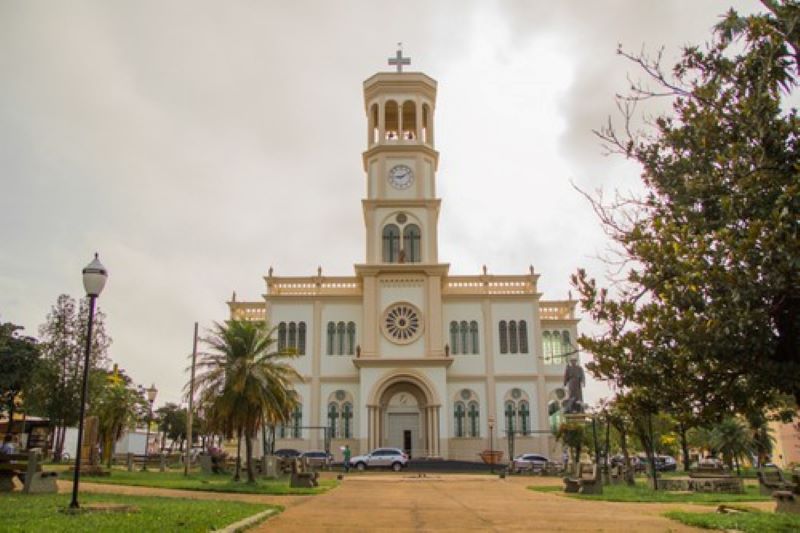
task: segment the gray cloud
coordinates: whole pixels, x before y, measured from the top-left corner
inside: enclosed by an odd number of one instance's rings
[[[159,384],[162,401],[178,399],[195,319],[205,326],[226,316],[224,301],[234,289],[244,298],[257,299],[264,290],[262,276],[270,264],[281,274],[309,275],[321,264],[327,274],[349,274],[364,253],[360,200],[366,187],[360,161],[366,134],[360,82],[380,69],[401,39],[416,68],[440,81],[436,140],[442,155],[438,190],[444,201],[440,229],[440,260],[451,262],[453,272],[477,272],[485,262],[493,272],[523,272],[534,263],[546,298],[564,298],[570,273],[581,264],[602,271],[592,257],[605,243],[590,210],[569,185],[570,178],[585,187],[633,184],[637,169],[601,155],[592,131],[613,111],[613,93],[624,89],[629,66],[614,54],[618,41],[631,48],[665,46],[673,55],[683,43],[702,41],[727,4],[715,2],[407,2],[84,2],[6,1],[0,5],[0,315],[35,331],[59,293],[81,294],[80,270],[97,249],[112,275],[99,304],[107,311],[113,356],[138,382]]]

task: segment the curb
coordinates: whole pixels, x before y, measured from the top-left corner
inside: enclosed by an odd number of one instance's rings
[[[245,530],[267,519],[272,515],[278,513],[278,509],[269,509],[253,515],[252,515],[232,524],[220,529],[215,530],[214,533],[234,533]]]

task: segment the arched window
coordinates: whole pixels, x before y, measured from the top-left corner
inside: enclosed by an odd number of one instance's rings
[[[356,327],[354,322],[348,322],[347,327],[347,354],[352,356],[355,352],[355,347],[356,343],[355,341],[356,331]]]
[[[407,224],[403,230],[403,246],[405,254],[405,262],[421,262],[421,248],[420,244],[421,238],[421,233],[419,227],[414,224]]]
[[[469,428],[469,436],[475,438],[480,436],[479,425],[479,409],[477,401],[471,401],[468,408]]]
[[[562,331],[562,351],[560,355],[565,356],[569,355],[572,350],[572,348],[570,340],[570,336],[568,331]]]
[[[292,349],[297,349],[297,327],[295,322],[289,322],[288,327],[288,347]]]
[[[464,426],[465,410],[463,402],[456,402],[454,411],[455,425],[455,437],[464,437]]]
[[[299,322],[298,327],[298,354],[305,355],[306,351],[306,322]]]
[[[293,438],[297,439],[301,438],[302,414],[302,405],[298,403],[292,415],[292,432]]]
[[[328,418],[329,434],[330,438],[336,438],[338,434],[337,430],[338,426],[339,417],[338,404],[334,402],[330,402],[328,408]]]
[[[422,109],[422,124],[421,136],[422,142],[429,143],[429,136],[428,132],[429,128],[430,112],[428,104],[423,104]]]
[[[393,224],[388,224],[383,229],[382,235],[383,241],[383,261],[387,263],[394,263],[399,261],[399,247],[400,235],[399,228]]]
[[[523,435],[530,435],[530,414],[529,405],[526,400],[521,400],[519,403],[519,407],[518,411],[519,415],[519,428]]]
[[[519,340],[519,353],[529,353],[528,345],[528,341],[527,326],[526,321],[520,319],[518,328]]]
[[[468,330],[468,323],[465,321],[461,321],[460,326],[460,342],[462,353],[466,354],[469,353]]]
[[[509,432],[513,432],[515,429],[515,425],[516,411],[514,402],[510,400],[506,402],[505,407],[506,431]]]
[[[337,390],[330,394],[328,401],[328,425],[331,429],[330,434],[332,438],[352,438],[352,420],[353,416],[352,397],[349,393],[344,390]]]
[[[459,354],[458,335],[458,323],[455,321],[451,321],[450,326],[450,342],[451,350],[452,354]]]
[[[379,141],[379,128],[378,107],[378,103],[371,105],[370,120],[370,126],[372,135],[370,143],[374,143]]]
[[[518,339],[517,332],[517,325],[516,321],[511,320],[509,323],[508,333],[509,339],[510,353],[515,354],[518,352],[518,348],[517,343]]]
[[[343,438],[352,438],[352,425],[351,421],[353,417],[353,410],[351,402],[344,402],[342,410],[342,418]]]
[[[384,120],[386,135],[386,140],[395,141],[399,138],[399,110],[397,102],[390,100],[384,104],[384,114],[385,118]]]
[[[282,352],[286,350],[287,346],[286,327],[286,322],[280,322],[278,328],[278,350]]]
[[[335,337],[335,325],[333,321],[328,322],[327,329],[327,355],[334,355]]]
[[[337,325],[337,336],[336,353],[339,355],[343,355],[345,352],[345,343],[346,327],[344,322],[340,321]]]
[[[479,354],[479,342],[478,325],[477,321],[470,321],[470,333],[472,349],[471,353],[475,354]]]
[[[545,364],[551,364],[553,359],[553,347],[551,339],[551,334],[549,331],[545,331],[542,333],[543,343],[543,355]]]
[[[499,326],[499,335],[500,353],[503,354],[508,353],[508,338],[507,325],[506,321],[500,321]]]
[[[414,101],[405,101],[402,106],[402,123],[403,139],[408,140],[414,140],[416,137],[417,124],[416,126],[416,106]]]

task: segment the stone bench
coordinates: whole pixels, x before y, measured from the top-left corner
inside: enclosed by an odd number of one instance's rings
[[[760,491],[761,495],[770,495],[775,491],[784,491],[793,492],[797,489],[797,485],[785,479],[781,470],[776,467],[765,467],[757,471]]]
[[[800,502],[798,502],[797,496],[793,493],[789,491],[773,491],[772,496],[776,501],[776,512],[783,513],[800,514]]]
[[[319,472],[312,472],[296,472],[291,474],[290,485],[293,488],[311,488],[319,486],[318,480],[319,476]]]
[[[57,486],[56,482],[58,474],[54,472],[42,472],[41,457],[38,451],[33,450],[24,454],[0,454],[0,492],[9,492],[14,490],[14,478],[19,479],[23,484],[23,493],[57,493]]]
[[[602,494],[602,482],[598,474],[598,468],[596,464],[581,463],[578,467],[578,471],[576,476],[570,476],[564,477],[564,481],[565,485],[564,492],[570,493],[593,494]]]

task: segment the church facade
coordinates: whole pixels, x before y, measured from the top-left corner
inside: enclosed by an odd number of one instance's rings
[[[354,266],[353,276],[327,276],[287,277],[268,272],[262,301],[228,301],[231,319],[265,320],[276,327],[280,348],[293,348],[300,355],[291,361],[303,379],[295,385],[301,404],[288,425],[278,429],[276,446],[307,450],[324,448],[324,431],[308,428],[327,426],[332,451],[348,443],[356,454],[384,446],[403,448],[413,457],[439,457],[474,461],[485,448],[507,450],[510,435],[516,452],[557,453],[549,425],[554,406],[561,404],[566,357],[573,352],[577,329],[574,300],[545,301],[537,290],[538,275],[531,266],[525,274],[497,275],[484,271],[474,276],[449,275],[450,266],[437,253],[440,200],[436,193],[436,176],[439,154],[435,148],[436,81],[421,72],[402,72],[402,61],[395,72],[377,73],[363,83],[367,128],[363,163],[367,190],[361,202],[366,232],[366,258]]]

